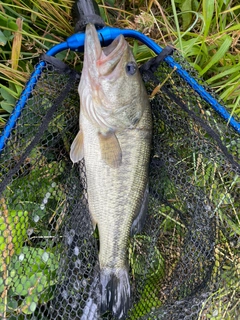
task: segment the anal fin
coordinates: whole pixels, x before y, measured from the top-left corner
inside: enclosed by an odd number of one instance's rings
[[[132,224],[131,229],[130,235],[132,236],[136,234],[137,233],[141,232],[142,229],[145,222],[148,208],[149,192],[149,184],[147,184],[145,191],[143,196],[142,203],[140,210],[138,214],[135,218]]]

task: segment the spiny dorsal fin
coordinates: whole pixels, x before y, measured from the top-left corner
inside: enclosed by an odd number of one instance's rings
[[[74,140],[71,146],[70,153],[70,158],[73,163],[79,162],[83,157],[83,134],[81,130],[80,130]]]
[[[122,153],[120,145],[118,140],[114,132],[109,132],[105,134],[99,133],[99,140],[101,152],[102,159],[104,160],[106,164],[113,168],[115,168],[119,167],[122,161]]]

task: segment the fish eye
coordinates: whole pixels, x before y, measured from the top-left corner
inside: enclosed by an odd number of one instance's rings
[[[136,72],[138,68],[136,63],[133,61],[129,62],[126,64],[126,73],[129,75],[134,75]]]

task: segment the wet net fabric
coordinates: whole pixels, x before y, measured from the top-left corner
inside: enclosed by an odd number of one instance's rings
[[[169,320],[188,319],[237,319],[239,315],[240,288],[239,284],[240,262],[239,252],[240,172],[240,136],[192,89],[163,61],[154,73],[145,70],[142,75],[151,100],[153,123],[153,137],[149,179],[150,194],[147,218],[142,233],[135,234],[129,243],[129,267],[132,303],[127,319],[165,319]],[[64,74],[50,63],[46,63],[41,75],[0,156],[0,207],[0,319],[80,319],[93,288],[97,288],[99,266],[98,261],[98,236],[92,227],[88,211],[86,178],[84,160],[73,166],[69,157],[70,146],[78,130],[79,108],[79,99],[77,91],[79,76],[70,72]],[[197,77],[182,58],[175,54],[175,58],[193,77]],[[100,319],[114,319],[110,313],[96,317]]]

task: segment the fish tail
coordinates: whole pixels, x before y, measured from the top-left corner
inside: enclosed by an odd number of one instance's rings
[[[107,311],[111,311],[116,319],[125,319],[127,313],[130,306],[130,288],[129,277],[128,272],[126,268],[120,269],[114,269],[106,268],[101,270],[100,277],[101,306],[101,313],[105,313]]]
[[[95,276],[89,290],[88,294],[88,298],[83,309],[82,315],[80,319],[83,320],[95,320],[100,319],[99,309],[100,301],[100,295],[98,283],[99,279],[98,275],[95,275]]]

